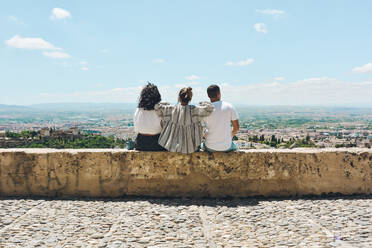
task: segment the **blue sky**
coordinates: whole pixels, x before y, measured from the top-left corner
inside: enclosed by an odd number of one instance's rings
[[[181,1],[97,1],[90,0],[29,1],[2,1],[0,12],[0,104],[28,104],[52,102],[135,102],[141,86],[150,81],[159,85],[164,100],[175,101],[179,88],[186,85],[194,88],[194,102],[206,99],[205,88],[213,82],[222,86],[224,99],[234,103],[256,105],[319,105],[372,106],[372,1],[357,0],[353,1]]]

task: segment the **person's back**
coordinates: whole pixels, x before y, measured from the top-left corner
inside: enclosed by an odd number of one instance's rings
[[[228,150],[231,146],[232,139],[231,134],[231,121],[239,119],[235,110],[231,104],[227,102],[223,101],[218,101],[212,103],[214,110],[210,116],[203,118],[206,125],[206,131],[205,135],[206,139],[206,146],[211,149],[218,151],[223,151]]]
[[[192,97],[192,89],[190,88],[183,88],[179,94],[179,104],[173,106],[165,103],[162,103],[155,105],[155,111],[162,120],[162,130],[158,141],[160,145],[170,152],[191,153],[196,151],[202,142],[202,128],[201,119],[209,115],[213,110],[212,104],[207,102],[201,103],[199,106],[189,105],[188,104]]]
[[[142,89],[139,101],[138,107],[135,112],[133,120],[134,122],[134,130],[137,135],[135,143],[135,149],[141,151],[165,151],[165,149],[158,144],[158,140],[162,129],[160,124],[161,120],[157,115],[154,110],[154,106],[161,101],[161,97],[159,92],[157,86],[149,83]]]
[[[205,139],[205,149],[211,151],[228,151],[237,150],[233,142],[232,144],[232,136],[237,132],[239,128],[238,115],[232,104],[220,100],[221,96],[219,87],[216,85],[211,85],[208,89],[208,94],[214,107],[212,114],[204,118],[204,123],[206,124]],[[231,128],[231,124],[233,125],[233,129]]]

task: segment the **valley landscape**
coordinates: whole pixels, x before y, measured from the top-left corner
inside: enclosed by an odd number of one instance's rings
[[[370,147],[372,140],[372,108],[340,107],[298,106],[251,106],[237,105],[237,109],[241,128],[235,139],[241,149],[262,148],[317,147]],[[21,133],[25,131],[39,131],[46,128],[63,131],[73,128],[77,128],[81,134],[96,135],[124,140],[135,139],[135,135],[133,127],[133,114],[137,104],[111,103],[55,103],[53,104],[42,104],[26,106],[0,105],[0,132],[7,132]]]

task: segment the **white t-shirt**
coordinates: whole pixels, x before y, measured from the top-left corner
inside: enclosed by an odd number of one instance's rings
[[[218,151],[224,151],[228,150],[231,146],[232,141],[231,132],[232,130],[231,125],[231,121],[238,119],[238,115],[236,111],[233,106],[229,103],[221,101],[211,103],[214,105],[214,110],[210,116],[203,118],[206,125],[206,144],[207,148]]]
[[[155,135],[161,133],[162,129],[160,124],[161,120],[154,110],[145,110],[141,108],[137,108],[134,115],[134,131],[137,133],[148,134]]]

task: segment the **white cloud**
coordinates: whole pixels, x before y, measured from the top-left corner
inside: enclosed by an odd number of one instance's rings
[[[18,18],[14,16],[9,16],[9,18],[11,21],[18,22]]]
[[[278,81],[282,81],[286,79],[283,77],[275,77],[274,80]]]
[[[222,98],[227,101],[237,104],[262,105],[340,105],[347,106],[353,104],[367,105],[371,106],[372,102],[371,98],[372,92],[372,81],[358,82],[346,82],[331,78],[323,77],[319,78],[311,78],[289,83],[279,82],[237,85],[233,85],[225,83],[220,83]],[[116,102],[126,102],[133,103],[137,102],[142,86],[137,87],[117,88],[109,90],[76,92],[66,93],[45,93],[40,95],[42,102],[98,102]],[[179,84],[174,86],[159,86],[159,90],[164,101],[176,102],[179,90],[184,87],[189,85]],[[192,101],[194,104],[204,100],[208,100],[205,87],[198,86],[193,88],[194,95]]]
[[[166,61],[164,59],[158,58],[156,59],[155,60],[154,58],[153,63],[163,63]]]
[[[350,104],[368,104],[370,107],[372,103],[371,97],[372,93],[372,81],[358,82],[346,82],[332,78],[322,77],[320,78],[310,78],[290,83],[278,82],[268,83],[248,84],[236,86],[227,84],[221,86],[222,95],[224,99],[235,103],[255,105],[342,105],[346,106]]]
[[[229,66],[246,66],[254,62],[254,59],[250,58],[247,59],[242,61],[232,62],[230,61],[225,63],[227,64],[224,65]]]
[[[186,84],[175,84],[174,87],[179,89],[179,90],[183,88],[188,87]]]
[[[43,52],[43,55],[47,57],[58,59],[65,59],[70,58],[70,55],[64,52],[61,52],[56,51],[52,52]]]
[[[90,69],[87,67],[81,67],[81,70],[84,71],[88,71]]]
[[[195,75],[189,75],[191,76],[186,76],[185,79],[187,80],[191,80],[191,81],[200,79],[200,77]]]
[[[137,102],[138,97],[141,90],[143,86],[137,86],[139,87],[117,88],[108,90],[90,91],[82,91],[67,93],[41,93],[38,97],[46,102],[123,102],[132,103]]]
[[[196,86],[200,84],[199,82],[195,81],[189,81],[183,84],[175,84],[174,87],[179,89],[192,86]]]
[[[71,18],[71,16],[70,12],[64,9],[60,8],[53,8],[52,10],[51,19],[62,19]]]
[[[362,66],[353,68],[352,71],[354,73],[368,73],[372,72],[372,63],[368,63]]]
[[[80,61],[79,64],[82,65],[87,65],[89,63],[86,61]]]
[[[23,25],[24,25],[24,22],[18,18],[14,16],[9,16],[9,20],[16,23]]]
[[[266,25],[263,23],[256,23],[255,25],[254,23],[254,28],[257,32],[261,32],[262,33],[267,34],[268,32]]]
[[[71,57],[68,53],[60,51],[63,49],[57,47],[41,38],[27,37],[22,37],[18,35],[16,35],[9,39],[4,42],[10,47],[19,48],[19,49],[40,50],[55,50],[50,52],[45,51],[42,53],[44,56],[56,59],[66,59]]]
[[[262,14],[271,15],[281,15],[285,13],[284,11],[276,9],[265,9],[263,10],[257,10],[255,11]]]
[[[60,48],[56,47],[50,43],[46,41],[41,38],[36,38],[24,37],[24,38],[18,35],[15,35],[15,36],[11,38],[5,42],[8,46],[16,48],[27,49],[49,50],[60,50]]]
[[[107,90],[85,91],[74,92],[66,93],[43,93],[36,96],[40,102],[99,102],[103,103],[108,102],[116,102],[137,103],[140,92],[142,89],[143,85],[139,86],[120,88],[115,88]],[[173,103],[177,102],[179,90],[186,85],[182,84],[177,85],[173,86],[166,85],[162,86],[157,86],[160,92],[162,97],[162,101]],[[208,100],[207,97],[206,88],[197,87],[193,87],[193,96],[192,103],[197,104],[201,99]],[[100,84],[96,87],[100,87],[103,85]]]
[[[108,53],[110,51],[107,49],[101,49],[100,52],[103,53]]]

